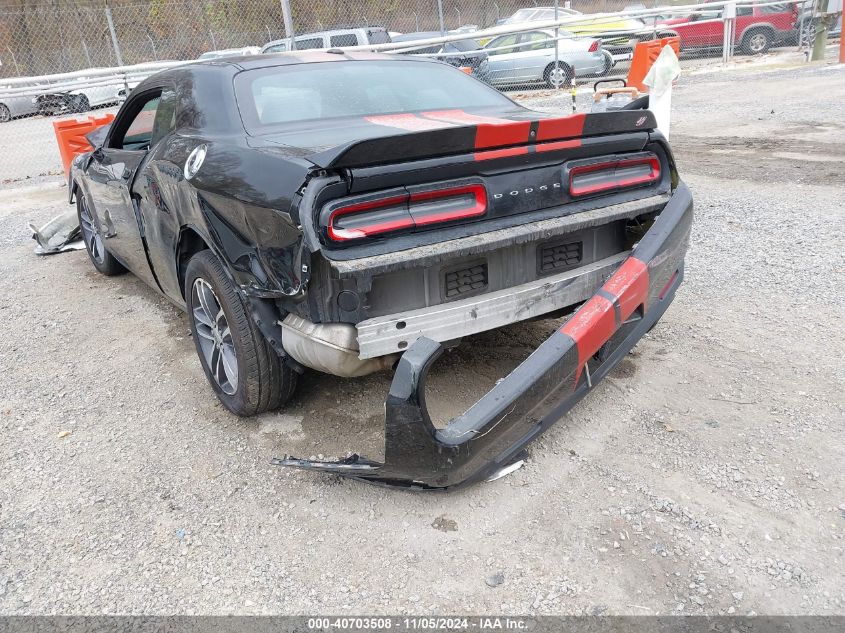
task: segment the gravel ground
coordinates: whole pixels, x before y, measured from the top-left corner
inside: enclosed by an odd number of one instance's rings
[[[843,193],[845,70],[819,65],[802,68],[751,69],[683,79],[676,93],[673,138],[681,171],[694,192],[697,212],[685,284],[662,321],[604,383],[531,447],[527,466],[500,480],[451,494],[414,494],[271,467],[268,459],[286,452],[297,454],[379,453],[386,374],[348,381],[310,373],[287,411],[240,420],[220,409],[204,382],[183,315],[132,276],[105,278],[96,274],[81,251],[43,259],[33,255],[22,224],[46,220],[64,209],[65,189],[53,184],[0,191],[0,319],[6,323],[0,357],[0,613],[365,613],[666,614],[845,614],[845,463],[843,319],[845,315]],[[441,420],[458,413],[516,365],[557,325],[535,322],[472,338],[435,366],[430,387],[431,405]],[[535,106],[554,107],[554,97],[534,96]]]

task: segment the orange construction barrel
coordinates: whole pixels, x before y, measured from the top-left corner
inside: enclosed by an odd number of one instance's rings
[[[647,88],[642,82],[651,67],[664,47],[668,45],[672,47],[676,54],[679,54],[680,48],[680,41],[678,37],[669,37],[660,39],[642,42],[636,44],[627,79],[627,86],[635,87],[642,92],[646,92]]]
[[[114,114],[109,113],[102,115],[90,115],[85,119],[65,119],[54,121],[53,125],[64,169],[66,176],[69,172],[70,163],[75,156],[93,149],[84,136],[97,128],[110,123],[114,118]]]

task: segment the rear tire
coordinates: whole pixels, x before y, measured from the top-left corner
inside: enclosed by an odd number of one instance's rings
[[[89,207],[86,197],[81,191],[77,191],[77,214],[84,243],[90,260],[94,267],[103,275],[112,276],[123,273],[127,270],[111,254],[105,246],[105,242],[99,222]]]
[[[546,84],[551,88],[558,88],[571,86],[574,79],[574,72],[571,66],[559,61],[556,69],[554,63],[548,65],[544,71],[543,78]]]
[[[767,52],[771,46],[773,42],[772,34],[766,29],[755,29],[746,34],[743,40],[743,51],[750,55],[763,54]]]
[[[297,374],[279,358],[248,313],[247,307],[220,261],[211,251],[205,250],[195,255],[188,264],[185,283],[185,294],[192,334],[201,365],[212,388],[223,405],[237,416],[250,416],[277,409],[289,400],[296,386]]]
[[[0,103],[0,123],[7,122],[11,120],[11,116],[9,108],[4,104]]]

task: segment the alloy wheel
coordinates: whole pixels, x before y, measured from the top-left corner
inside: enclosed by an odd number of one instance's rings
[[[0,104],[0,122],[7,122],[11,120],[11,116],[9,108],[4,104]]]
[[[756,33],[751,36],[749,40],[749,46],[750,50],[754,53],[758,53],[765,49],[767,42],[767,38],[764,34],[760,33]]]
[[[227,395],[234,395],[238,387],[238,366],[232,334],[227,319],[219,301],[210,284],[199,276],[194,282],[192,288],[192,316],[199,346],[207,366],[218,387]]]
[[[569,78],[566,66],[557,66],[550,69],[548,76],[548,80],[551,85],[558,88],[567,85]]]
[[[80,226],[85,244],[93,260],[99,264],[103,264],[105,257],[105,250],[101,233],[99,227],[95,221],[84,197],[80,201]]]

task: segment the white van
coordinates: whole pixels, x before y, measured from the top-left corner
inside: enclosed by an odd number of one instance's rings
[[[389,43],[391,39],[386,29],[381,27],[366,27],[360,28],[340,29],[304,34],[294,38],[296,50],[321,49],[339,48],[363,45]],[[290,37],[266,43],[261,49],[261,53],[270,53],[287,52],[292,50]]]

